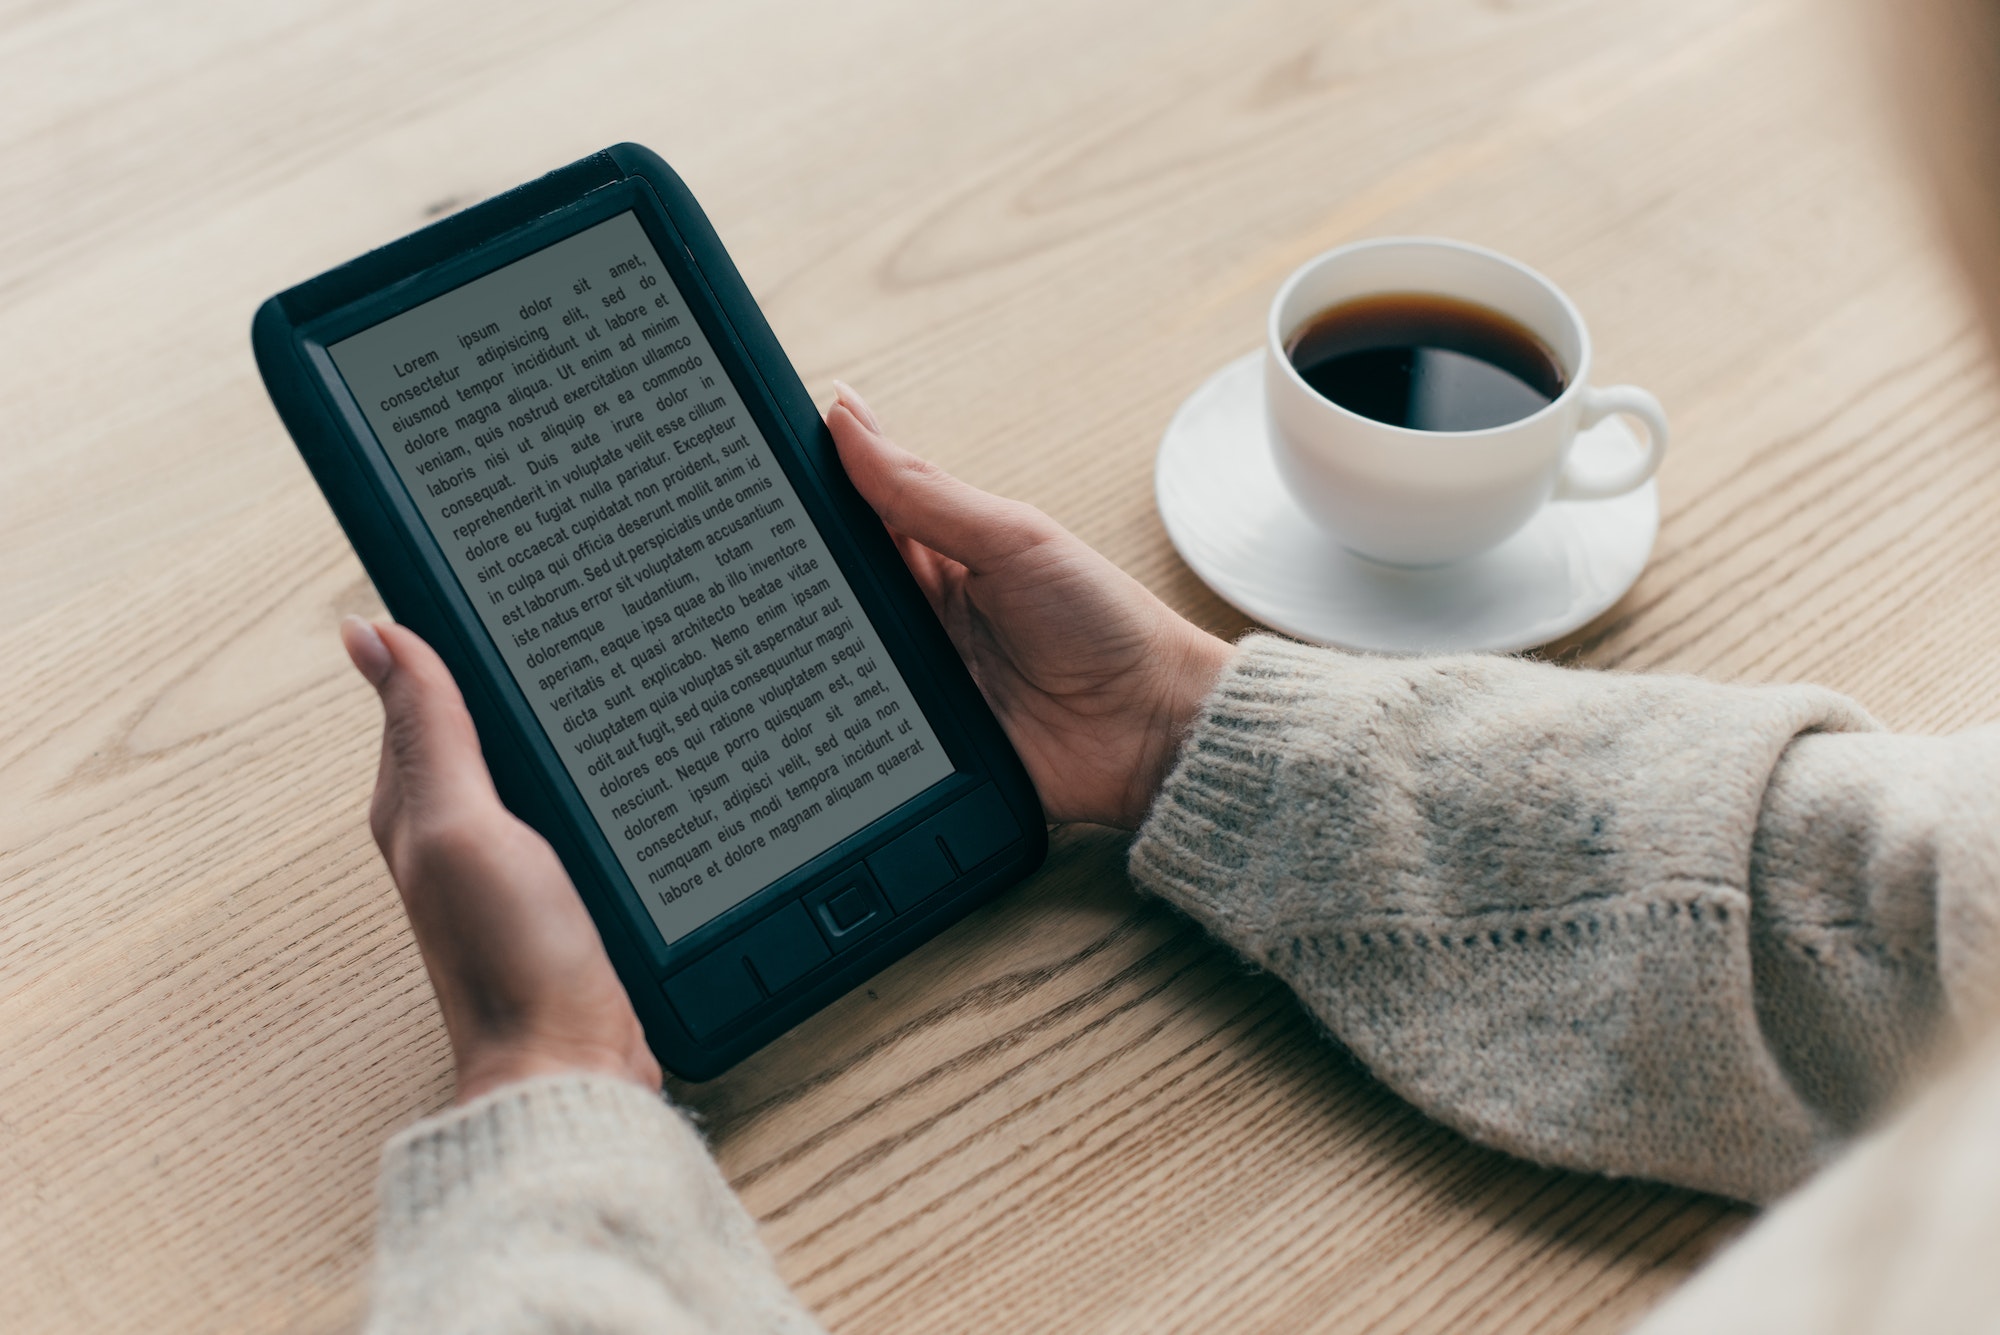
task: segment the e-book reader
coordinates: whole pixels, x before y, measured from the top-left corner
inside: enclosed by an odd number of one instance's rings
[[[434,645],[462,687],[503,800],[552,842],[578,886],[663,1065],[688,1079],[713,1076],[1040,865],[1046,829],[1027,775],[876,518],[847,482],[821,418],[700,208],[662,159],[622,144],[443,220],[269,299],[253,322],[253,348],[274,404],[392,614]]]

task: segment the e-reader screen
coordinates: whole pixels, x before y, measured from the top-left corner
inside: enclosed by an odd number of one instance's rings
[[[664,938],[672,943],[952,773],[953,766],[638,219],[629,212],[588,228],[330,346],[328,352]]]

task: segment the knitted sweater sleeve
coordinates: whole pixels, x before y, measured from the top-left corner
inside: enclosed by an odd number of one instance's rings
[[[658,1095],[611,1077],[572,1075],[525,1081],[415,1124],[388,1143],[382,1161],[374,1296],[366,1335],[531,1334],[824,1335],[779,1279],[746,1214],[690,1124]]]
[[[1134,877],[1286,981],[1341,1042],[1415,1105],[1475,1139],[1550,1165],[1658,1179],[1759,1202],[1792,1187],[1879,1112],[1953,1018],[1987,1008],[2000,930],[2000,730],[1927,738],[1887,735],[1846,699],[1811,687],[1743,688],[1672,677],[1579,672],[1502,658],[1359,659],[1260,636],[1246,641],[1195,725],[1130,854]]]

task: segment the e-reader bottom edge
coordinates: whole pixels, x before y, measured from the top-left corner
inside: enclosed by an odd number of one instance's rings
[[[997,896],[1036,870],[1046,856],[1047,832],[1037,821],[1027,829],[989,781],[879,849],[772,910],[669,975],[658,987],[692,1045],[656,1044],[656,1055],[677,1077],[697,1081],[713,1078]]]

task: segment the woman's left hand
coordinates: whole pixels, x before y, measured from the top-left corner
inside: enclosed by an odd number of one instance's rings
[[[471,720],[449,672],[428,645],[406,628],[348,618],[342,625],[343,644],[358,670],[377,690],[385,710],[382,756],[370,812],[371,829],[397,885],[442,1011],[454,1054],[459,1102],[533,1075],[575,1071],[604,1072],[658,1090],[662,1074],[591,920],[563,866],[545,840],[504,808],[493,786]]]

